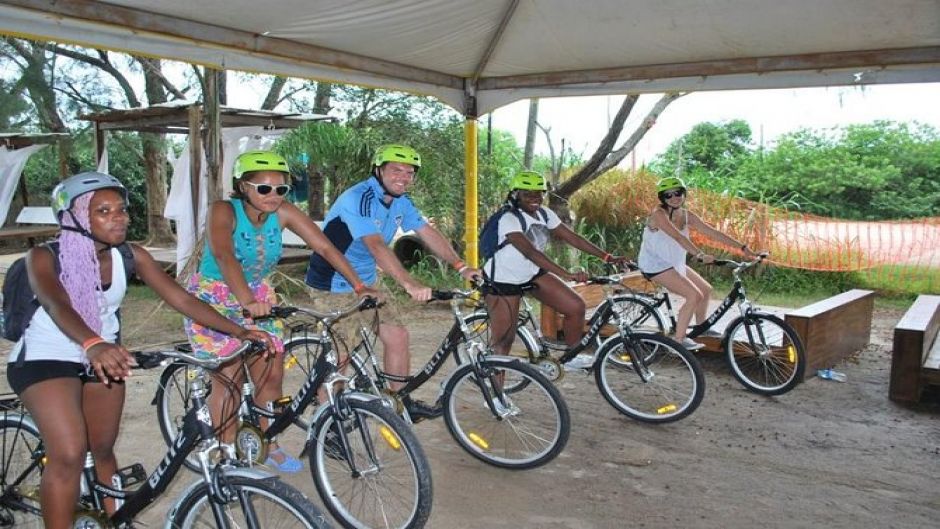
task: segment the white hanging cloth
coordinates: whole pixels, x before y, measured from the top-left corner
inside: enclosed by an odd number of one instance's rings
[[[18,149],[10,149],[5,146],[0,147],[0,226],[4,223],[7,216],[24,168],[31,155],[48,146],[44,144],[35,144]]]

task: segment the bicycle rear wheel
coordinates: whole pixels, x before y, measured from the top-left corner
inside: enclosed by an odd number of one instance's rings
[[[41,512],[39,492],[42,468],[40,461],[34,460],[34,456],[40,448],[41,443],[38,431],[18,415],[0,416],[0,474],[0,527],[12,527],[26,529],[40,529],[44,527]]]
[[[379,399],[365,401],[340,398],[339,406],[348,410],[348,417],[344,420],[337,416],[334,409],[326,411],[317,421],[308,454],[311,473],[320,497],[334,517],[346,528],[357,529],[377,528],[416,529],[424,527],[430,514],[432,502],[432,478],[428,462],[414,434],[405,422]],[[344,446],[338,429],[342,429],[349,446]]]
[[[665,334],[667,329],[666,320],[658,308],[654,305],[652,300],[644,296],[630,295],[614,296],[612,301],[614,309],[619,315],[634,332],[643,332]]]
[[[781,318],[769,314],[755,313],[738,319],[729,325],[727,333],[726,354],[733,374],[748,390],[768,396],[786,393],[795,387],[803,378],[806,365],[805,350],[795,330]]]
[[[697,359],[676,341],[660,335],[636,332],[632,337],[639,350],[635,350],[630,341],[618,335],[611,337],[602,344],[595,365],[595,380],[602,395],[618,411],[636,420],[652,423],[664,423],[678,420],[692,413],[700,404],[704,396],[705,384],[704,374]]]
[[[222,488],[228,497],[225,503],[218,506],[228,523],[228,527],[245,527],[299,529],[326,529],[330,527],[324,516],[307,497],[297,490],[276,478],[261,480],[238,476],[229,476],[222,479]],[[182,500],[171,522],[173,529],[217,529],[217,525],[212,508],[215,498],[207,484],[203,483]]]
[[[465,364],[456,370],[445,387],[443,397],[446,424],[451,434],[461,447],[475,457],[491,465],[512,469],[527,469],[543,465],[553,459],[562,451],[568,440],[570,432],[570,418],[568,408],[558,390],[537,369],[519,360],[506,357],[488,357],[477,365]],[[514,388],[513,392],[506,391],[510,387]]]

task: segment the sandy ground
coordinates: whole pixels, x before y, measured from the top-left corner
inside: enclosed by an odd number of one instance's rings
[[[732,378],[721,358],[702,356],[708,380],[705,401],[693,415],[675,424],[648,426],[620,415],[603,400],[588,374],[569,374],[559,382],[574,421],[568,447],[555,461],[532,471],[508,471],[490,467],[465,454],[452,440],[441,420],[422,423],[415,428],[433,468],[434,504],[428,527],[461,529],[500,528],[566,529],[716,527],[728,528],[777,527],[927,528],[940,526],[940,405],[902,408],[887,400],[891,333],[902,312],[880,310],[876,313],[871,345],[838,368],[848,374],[846,384],[812,378],[787,395],[769,399],[747,392]],[[129,383],[129,394],[118,452],[122,464],[140,461],[150,471],[164,452],[152,405],[157,373],[139,373]],[[129,337],[132,347],[163,342],[182,336],[174,316],[152,314],[153,301],[138,301],[124,311],[132,329],[141,321],[146,322]],[[415,310],[411,322],[416,365],[431,354],[450,324],[448,311],[429,307]],[[152,527],[160,525],[170,502],[194,476],[183,470],[163,500],[150,508],[140,520]],[[286,478],[320,504],[310,477],[306,472]],[[426,386],[430,399],[438,389],[437,378]]]

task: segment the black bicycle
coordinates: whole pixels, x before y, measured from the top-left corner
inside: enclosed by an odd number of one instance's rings
[[[411,429],[382,398],[353,390],[354,384],[338,371],[338,356],[327,333],[331,323],[355,312],[375,307],[375,300],[367,298],[348,308],[329,312],[321,312],[295,307],[273,307],[271,316],[286,319],[298,316],[306,317],[301,321],[289,322],[290,333],[282,360],[294,379],[301,373],[305,380],[295,395],[278,400],[273,409],[258,404],[253,400],[254,386],[246,365],[245,381],[240,389],[241,401],[235,418],[238,422],[235,447],[239,459],[253,465],[263,463],[267,457],[269,444],[293,424],[307,431],[307,440],[300,457],[308,456],[311,474],[319,495],[328,509],[344,527],[360,529],[373,528],[417,529],[425,526],[432,504],[431,472],[425,454]],[[187,414],[187,394],[192,391],[187,364],[170,364],[163,371],[154,400],[165,439],[171,440],[179,429],[181,418]],[[318,388],[324,388],[326,401],[318,405],[308,420],[304,418],[305,409],[316,403]],[[261,419],[268,419],[268,428],[262,428]],[[310,344],[316,344],[316,352],[310,350]]]
[[[606,298],[587,321],[588,329],[581,341],[569,350],[566,344],[546,340],[535,321],[531,307],[523,296],[516,331],[516,341],[525,350],[519,350],[517,346],[509,353],[514,356],[524,356],[552,381],[560,380],[565,373],[560,365],[595,346],[593,362],[586,370],[593,371],[597,387],[608,403],[621,413],[636,420],[652,423],[664,423],[679,420],[695,411],[703,399],[705,390],[705,377],[698,360],[679,343],[660,334],[638,332],[630,320],[624,317],[616,302],[620,296],[606,288]],[[489,315],[484,308],[466,317],[464,321],[471,333],[485,341],[490,341]],[[622,274],[592,277],[588,283],[617,287],[621,286]],[[605,330],[611,333],[604,339]]]
[[[750,261],[716,260],[712,264],[731,268],[734,283],[727,296],[706,320],[689,328],[687,336],[692,339],[706,334],[714,325],[736,303],[741,313],[729,323],[719,338],[733,375],[748,390],[765,395],[778,395],[790,391],[802,380],[807,362],[803,345],[795,330],[780,317],[763,311],[748,300],[741,277],[743,272],[762,262],[768,255],[762,254]],[[676,318],[668,291],[661,287],[652,295],[633,293],[618,296],[613,299],[617,309],[632,327],[662,333],[675,330]],[[666,316],[661,312],[665,308]]]
[[[475,297],[474,291],[433,292],[434,300],[450,300],[455,322],[439,347],[424,367],[413,376],[397,377],[380,370],[374,346],[376,337],[372,330],[364,326],[359,329],[359,339],[348,355],[355,374],[352,378],[354,388],[384,397],[408,421],[413,422],[403,403],[413,392],[431,379],[443,366],[448,356],[453,356],[459,365],[444,381],[436,405],[442,410],[448,430],[461,447],[476,458],[495,466],[512,469],[526,469],[543,465],[556,457],[566,445],[570,432],[570,418],[567,406],[557,389],[536,369],[517,359],[490,355],[485,343],[475,339],[466,327],[460,307],[465,300]],[[305,338],[308,358],[315,358],[330,340],[321,335]],[[405,383],[398,391],[390,390],[390,381]]]
[[[73,523],[74,527],[85,529],[130,528],[136,515],[156,500],[166,489],[190,453],[196,453],[200,466],[200,478],[186,489],[168,512],[166,527],[173,529],[212,527],[221,529],[287,527],[324,529],[330,527],[321,512],[301,493],[272,474],[239,464],[230,448],[218,443],[211,424],[206,403],[205,370],[217,369],[225,359],[203,359],[178,351],[135,353],[141,367],[156,367],[167,357],[194,367],[190,396],[191,405],[166,455],[149,477],[139,463],[118,470],[118,487],[98,482],[91,453],[87,455],[81,482],[81,492]],[[0,527],[42,528],[39,482],[47,458],[36,426],[15,396],[0,400],[0,457]],[[115,498],[118,507],[110,516],[104,510],[104,498]],[[235,356],[258,349],[259,345],[247,343]]]

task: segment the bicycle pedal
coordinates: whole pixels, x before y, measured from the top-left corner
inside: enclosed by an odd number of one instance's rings
[[[276,407],[283,407],[291,403],[294,397],[291,396],[283,396],[273,401],[273,405]]]
[[[147,474],[141,463],[136,463],[126,467],[118,469],[116,473],[120,476],[122,484],[124,488],[131,487],[147,480]]]

